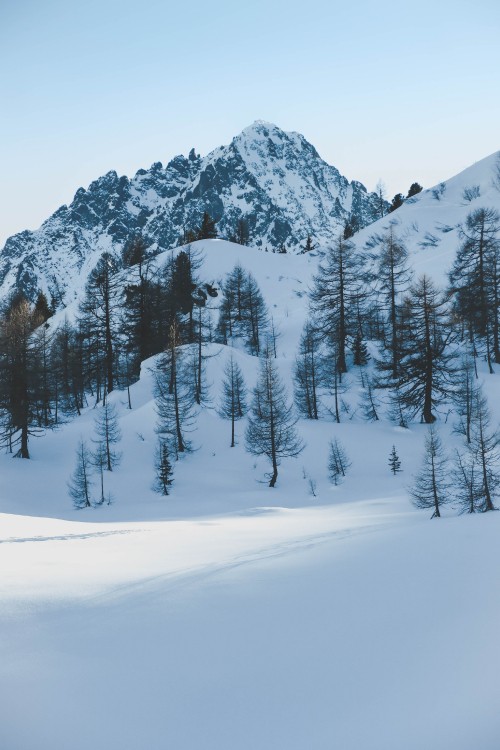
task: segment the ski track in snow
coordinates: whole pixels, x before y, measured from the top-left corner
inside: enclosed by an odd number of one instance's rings
[[[135,533],[139,533],[143,530],[137,529],[126,529],[124,530],[115,530],[94,532],[78,534],[67,534],[51,536],[14,537],[10,537],[5,539],[0,539],[0,544],[10,544],[21,543],[40,542],[63,541],[68,541],[81,540],[118,535],[123,535]]]

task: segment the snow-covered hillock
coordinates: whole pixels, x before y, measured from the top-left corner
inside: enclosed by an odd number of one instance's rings
[[[355,245],[364,253],[376,253],[380,238],[385,235],[391,226],[396,236],[403,241],[410,254],[410,264],[416,275],[429,274],[440,287],[447,286],[447,274],[451,269],[460,240],[459,231],[470,213],[478,208],[492,208],[500,212],[500,152],[496,152],[469,167],[457,175],[408,199],[400,208],[358,232],[354,238]]]

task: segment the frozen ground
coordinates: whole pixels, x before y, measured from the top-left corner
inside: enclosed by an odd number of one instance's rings
[[[0,556],[2,570],[1,657],[0,689],[2,696],[1,746],[13,750],[135,750],[139,748],[214,749],[322,748],[404,750],[497,750],[500,733],[499,649],[500,601],[498,594],[500,516],[450,517],[436,523],[410,510],[405,497],[309,509],[268,508],[228,515],[171,522],[93,524],[3,517]]]

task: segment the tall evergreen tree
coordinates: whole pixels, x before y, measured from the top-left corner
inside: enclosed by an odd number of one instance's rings
[[[299,351],[296,359],[294,371],[294,388],[295,404],[299,414],[310,419],[319,419],[319,408],[318,389],[323,381],[319,350],[320,346],[319,335],[308,320],[304,326],[299,345]]]
[[[157,283],[157,270],[153,259],[142,237],[135,237],[132,242],[126,245],[123,252],[123,262],[129,269],[129,281],[124,288],[123,292],[122,329],[127,356],[126,361],[126,375],[128,384],[131,377],[138,377],[140,363],[160,350],[157,334],[156,318],[165,311],[158,308]]]
[[[410,490],[411,499],[417,508],[433,508],[432,518],[441,516],[440,508],[451,500],[450,493],[449,468],[449,462],[443,448],[441,440],[435,427],[431,424],[428,428],[425,440],[425,451],[421,470],[414,479],[414,483]]]
[[[404,351],[399,363],[400,387],[404,404],[410,414],[421,412],[423,421],[429,424],[435,420],[434,412],[440,401],[451,396],[453,388],[453,362],[456,356],[447,349],[449,325],[446,301],[438,292],[429,277],[424,275],[412,286],[407,302],[407,308],[404,320],[407,326],[405,338]]]
[[[121,454],[115,447],[121,439],[121,431],[119,426],[118,417],[115,405],[111,403],[106,399],[102,406],[97,407],[95,421],[95,431],[96,435],[95,444],[103,446],[106,459],[106,470],[111,471],[120,464]]]
[[[185,434],[191,431],[195,416],[193,392],[190,386],[190,372],[186,365],[180,344],[178,327],[174,323],[171,327],[168,348],[164,354],[159,358],[155,372],[155,399],[158,418],[157,433],[160,439],[166,441],[169,449],[169,455],[177,456],[191,449],[191,445]]]
[[[366,343],[363,339],[361,330],[358,331],[355,336],[352,349],[353,353],[353,364],[360,367],[364,366],[369,362],[370,356]]]
[[[253,394],[253,399],[246,432],[246,441],[247,449],[254,455],[263,455],[267,456],[272,465],[269,486],[274,488],[278,475],[278,467],[281,459],[287,457],[295,457],[301,452],[304,446],[296,431],[295,426],[297,421],[290,406],[287,401],[285,388],[280,378],[274,361],[268,353],[261,361],[259,378]]]
[[[250,233],[247,219],[240,217],[237,222],[235,238],[235,243],[242,245],[248,245],[250,241]]]
[[[16,456],[27,459],[31,458],[28,446],[30,436],[39,434],[39,420],[40,372],[43,366],[40,350],[40,340],[34,334],[37,327],[42,323],[42,319],[33,312],[27,300],[18,295],[11,300],[0,321],[0,408],[2,411],[3,441],[10,451],[15,444],[19,446]]]
[[[407,291],[411,276],[407,263],[408,255],[407,249],[395,233],[392,226],[382,239],[378,261],[377,276],[382,304],[387,316],[386,353],[377,363],[377,368],[380,372],[379,385],[390,385],[390,381],[398,379],[402,352],[402,338],[400,314],[400,304],[402,294]]]
[[[359,291],[361,271],[360,259],[353,244],[339,235],[332,246],[328,250],[326,257],[319,265],[311,295],[311,303],[317,327],[328,342],[338,360],[334,368],[339,373],[340,379],[347,370],[346,348],[348,335],[353,333],[356,319],[356,303]]]
[[[372,378],[367,376],[362,385],[362,389],[360,401],[360,405],[364,418],[368,421],[379,421],[378,410],[378,406],[379,406]]]
[[[80,321],[88,356],[88,366],[89,372],[95,384],[97,401],[114,390],[116,382],[118,351],[117,341],[118,337],[120,305],[120,288],[117,276],[118,266],[116,259],[109,253],[105,251],[89,275],[85,288],[85,296],[80,306],[81,317]]]
[[[46,295],[40,290],[34,308],[34,315],[38,318],[44,323],[54,314],[50,307]]]
[[[476,393],[478,388],[477,377],[475,369],[475,363],[471,354],[467,352],[462,357],[460,364],[455,373],[455,388],[453,394],[453,401],[459,420],[455,426],[455,430],[466,438],[467,444],[471,444],[471,431]]]
[[[461,241],[450,276],[451,289],[455,296],[455,304],[457,312],[467,324],[470,341],[475,332],[486,341],[487,355],[491,372],[491,347],[496,362],[500,362],[499,305],[500,295],[500,214],[492,208],[479,208],[469,214],[460,232]]]
[[[500,485],[500,432],[491,428],[491,417],[488,407],[487,400],[479,387],[475,392],[473,411],[473,421],[471,431],[471,440],[470,447],[477,467],[476,476],[477,480],[476,501],[476,509],[482,512],[495,510],[493,499]]]
[[[222,385],[222,397],[219,409],[219,412],[222,417],[231,420],[231,442],[230,447],[235,447],[235,422],[239,420],[245,416],[247,409],[247,400],[246,388],[242,372],[232,353],[225,364],[224,373],[224,377]]]
[[[80,439],[77,450],[77,458],[74,472],[68,483],[68,490],[76,508],[91,507],[91,481],[90,477],[91,463],[91,457],[86,443]]]

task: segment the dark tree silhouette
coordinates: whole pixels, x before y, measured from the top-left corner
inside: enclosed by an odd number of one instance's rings
[[[246,442],[247,448],[253,455],[264,455],[268,457],[272,465],[269,486],[274,488],[278,475],[278,466],[282,458],[298,456],[304,446],[296,431],[295,426],[297,421],[290,406],[287,402],[285,388],[278,374],[274,361],[269,354],[261,359],[259,379],[254,391],[252,404],[246,432]]]
[[[77,455],[76,466],[73,474],[68,483],[68,490],[76,508],[91,507],[91,484],[90,477],[91,457],[86,444],[83,440],[80,440],[77,450]]]
[[[419,508],[433,508],[432,518],[441,516],[440,509],[442,505],[451,501],[450,495],[449,464],[448,458],[444,452],[441,440],[434,426],[429,424],[425,440],[425,451],[421,470],[414,479],[414,484],[409,490],[414,505]]]
[[[231,353],[224,367],[224,377],[222,385],[222,397],[219,412],[222,417],[231,420],[231,442],[230,447],[235,447],[235,422],[239,420],[245,416],[247,410],[246,395],[246,389],[242,372],[232,353]]]

